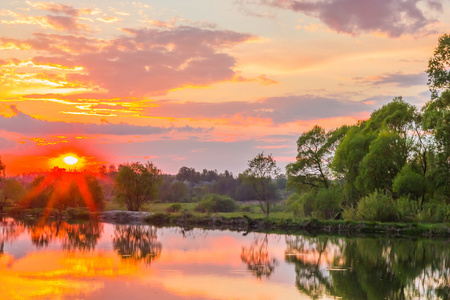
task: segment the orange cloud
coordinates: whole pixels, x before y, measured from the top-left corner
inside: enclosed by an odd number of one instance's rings
[[[14,20],[1,20],[1,24],[9,24],[7,25],[17,24],[38,25],[44,28],[51,29],[58,31],[66,31],[73,32],[86,31],[90,31],[90,27],[86,25],[78,23],[78,19],[74,17],[70,16],[55,16],[51,15],[43,16],[35,16],[17,15]]]
[[[139,30],[127,29],[131,36],[124,36],[108,41],[71,36],[40,34],[35,34],[33,39],[23,40],[8,38],[0,38],[0,45],[14,46],[25,45],[36,50],[46,51],[49,56],[36,57],[31,60],[36,64],[43,65],[53,65],[71,67],[82,67],[83,73],[75,72],[66,75],[66,79],[77,84],[82,84],[87,88],[104,90],[115,97],[122,96],[133,96],[140,97],[151,95],[163,95],[174,89],[190,86],[207,86],[213,83],[225,81],[232,79],[235,73],[233,69],[235,62],[234,57],[219,51],[250,40],[254,36],[229,31],[209,30],[185,26],[165,29],[143,29]],[[52,18],[54,26],[59,26],[65,30],[79,30],[67,16],[57,16]],[[262,76],[258,80],[266,84],[271,81]]]

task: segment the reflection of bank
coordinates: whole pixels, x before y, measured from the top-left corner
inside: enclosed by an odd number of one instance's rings
[[[254,239],[250,247],[243,247],[241,254],[241,259],[247,266],[248,270],[258,278],[261,278],[262,276],[269,277],[273,272],[277,263],[276,259],[270,255],[269,250],[268,239],[268,235],[266,234],[255,233]]]
[[[162,248],[161,242],[158,243],[157,228],[152,226],[138,225],[116,225],[114,229],[113,245],[115,250],[124,260],[143,261],[149,264],[154,260],[160,256]]]
[[[447,245],[445,241],[433,241],[427,240],[419,241],[398,239],[394,240],[371,238],[355,238],[287,236],[286,240],[287,248],[285,252],[285,261],[295,265],[296,279],[296,285],[301,294],[306,294],[315,300],[326,294],[345,299],[408,299],[413,298],[450,299],[450,264]]]

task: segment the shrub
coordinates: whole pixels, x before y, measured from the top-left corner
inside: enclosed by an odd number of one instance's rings
[[[357,220],[357,209],[351,206],[347,206],[343,208],[342,214],[342,218],[345,220]]]
[[[431,202],[424,203],[422,209],[419,213],[417,217],[418,221],[431,222],[435,223],[438,222],[449,222],[450,220],[450,205],[447,204],[442,202],[436,201],[431,201]]]
[[[166,210],[168,213],[172,213],[179,212],[181,210],[182,206],[180,203],[173,203],[173,204],[169,206]]]
[[[233,199],[228,196],[215,194],[211,194],[203,197],[196,207],[195,210],[199,212],[234,212],[238,206]]]
[[[315,192],[313,191],[309,191],[309,192],[302,194],[299,199],[298,204],[298,205],[302,212],[304,217],[309,217],[311,216],[314,209],[315,196]]]
[[[404,222],[411,222],[415,220],[418,212],[418,202],[414,200],[410,200],[409,197],[401,197],[396,200],[395,204],[395,208],[397,215],[398,220]]]
[[[240,211],[245,212],[253,212],[253,206],[251,205],[243,205],[240,207]]]
[[[321,219],[333,219],[337,216],[341,209],[341,204],[342,194],[337,187],[332,187],[327,189],[324,188],[319,190],[315,197],[314,206],[313,217]]]
[[[411,166],[405,165],[401,171],[396,177],[393,182],[393,191],[398,195],[403,196],[408,196],[416,200],[422,197],[425,193],[426,187],[425,180],[424,176],[415,171]]]
[[[362,198],[358,204],[357,211],[357,218],[362,220],[388,222],[397,220],[396,209],[395,204],[391,196],[387,194],[380,191],[376,191],[371,194],[367,196]]]

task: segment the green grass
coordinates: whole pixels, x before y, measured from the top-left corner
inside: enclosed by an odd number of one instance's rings
[[[253,219],[261,219],[266,217],[261,211],[259,205],[255,204],[249,205],[245,204],[246,207],[251,206],[251,211],[238,211],[234,212],[220,213],[200,213],[195,211],[195,207],[197,206],[197,203],[180,203],[182,207],[178,213],[170,213],[174,215],[179,215],[183,214],[185,210],[190,214],[197,216],[209,216],[231,218],[243,217],[245,215]],[[153,213],[161,213],[168,214],[167,209],[174,203],[151,203],[143,205],[145,206],[140,210]],[[292,212],[282,212],[277,211],[270,213],[270,217],[278,219],[292,218],[294,217]],[[110,208],[105,210],[111,210]]]

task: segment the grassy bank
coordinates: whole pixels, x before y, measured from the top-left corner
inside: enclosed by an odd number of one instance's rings
[[[196,214],[168,213],[156,213],[144,219],[148,224],[159,226],[172,226],[193,227],[217,229],[228,229],[250,231],[270,231],[284,233],[288,232],[290,233],[298,231],[334,233],[347,235],[356,234],[381,234],[389,236],[412,236],[443,237],[450,237],[450,224],[403,223],[360,222],[359,221],[333,220],[302,219],[292,218],[281,218],[274,215],[267,218],[260,216],[250,216],[246,214],[240,213]]]

